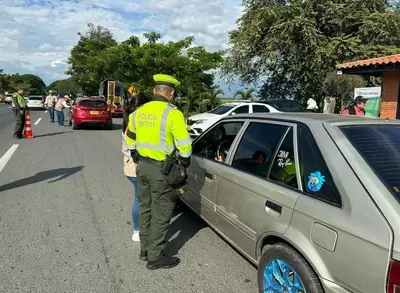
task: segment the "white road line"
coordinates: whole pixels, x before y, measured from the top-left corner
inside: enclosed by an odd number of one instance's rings
[[[34,125],[38,125],[39,123],[42,119],[43,118],[38,118],[38,119],[34,124]]]
[[[48,113],[47,109],[44,113]]]
[[[2,172],[2,171],[18,147],[20,145],[16,144],[15,144],[10,147],[10,148],[0,159],[0,172]]]

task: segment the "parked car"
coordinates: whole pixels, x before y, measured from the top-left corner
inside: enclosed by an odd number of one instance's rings
[[[112,117],[110,109],[107,105],[106,101],[100,99],[82,98],[76,98],[75,102],[71,108],[70,107],[69,118],[70,124],[74,130],[84,126],[89,126],[96,125],[104,127],[105,129],[112,130]]]
[[[280,111],[267,104],[258,103],[254,102],[234,102],[230,103],[223,104],[215,108],[208,112],[195,115],[192,116],[187,119],[187,129],[191,137],[194,138],[202,133],[214,124],[219,120],[226,116],[239,114],[250,113],[276,113]]]
[[[222,119],[193,141],[193,154],[188,173],[189,190],[181,197],[182,201],[198,214],[226,240],[258,267],[258,292],[298,292],[317,293],[350,292],[375,293],[380,292],[397,293],[400,287],[400,123],[395,120],[388,121],[363,117],[308,113],[274,114],[266,115],[259,114],[230,116]],[[236,128],[235,132],[226,131]]]
[[[282,99],[277,99],[273,100],[261,100],[257,102],[262,103],[269,105],[270,105],[275,108],[282,112],[307,112],[306,108],[300,103],[294,100]]]
[[[5,104],[12,104],[12,94],[7,94],[4,101]]]
[[[30,109],[45,109],[45,104],[42,96],[36,95],[31,95],[33,96],[29,96],[27,100],[27,107]]]

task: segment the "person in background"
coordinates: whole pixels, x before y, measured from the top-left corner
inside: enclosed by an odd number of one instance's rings
[[[18,93],[13,94],[12,99],[12,105],[15,116],[16,126],[15,124],[14,138],[19,139],[23,138],[23,132],[25,124],[25,117],[27,106],[26,107],[26,102],[23,96],[24,92],[23,88],[19,88],[17,92]]]
[[[49,113],[50,117],[50,122],[53,123],[54,123],[54,109],[57,102],[57,99],[55,95],[53,95],[52,91],[49,91],[49,95],[46,98],[45,103],[48,108]]]
[[[124,155],[123,161],[124,167],[124,173],[127,178],[133,185],[134,195],[133,199],[132,212],[133,232],[132,236],[132,240],[138,242],[140,241],[139,234],[139,196],[138,185],[136,175],[136,170],[137,164],[134,163],[132,158],[131,153],[126,143],[125,136],[130,114],[134,112],[139,107],[148,102],[148,98],[142,94],[138,94],[140,95],[133,96],[131,100],[125,105],[123,116],[123,122],[122,145],[122,151]]]
[[[70,100],[69,96],[67,95],[63,96],[65,97],[59,99],[56,104],[55,106],[55,110],[57,114],[57,117],[58,123],[60,127],[64,127],[64,111],[63,113],[64,108],[70,108],[70,107],[66,102]]]
[[[361,116],[365,116],[365,109],[367,101],[367,99],[361,96],[357,96],[354,100],[354,102],[346,108],[343,110],[341,114],[346,115],[352,115]]]
[[[318,109],[317,103],[314,99],[310,98],[309,98],[307,102],[307,107],[306,109],[311,112],[318,112],[319,108]]]

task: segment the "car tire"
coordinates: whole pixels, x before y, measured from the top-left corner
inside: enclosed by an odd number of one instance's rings
[[[75,130],[79,129],[78,128],[72,119],[71,126],[72,124],[72,129]]]
[[[105,130],[112,130],[113,128],[113,124],[112,123],[110,124],[105,125],[105,128],[104,126]]]
[[[296,292],[319,293],[324,293],[318,277],[304,258],[296,251],[289,246],[283,243],[278,243],[267,248],[261,257],[258,268],[258,289],[259,293],[270,292],[266,289],[271,285],[279,286],[276,292]],[[290,274],[287,274],[290,278],[289,282],[285,282],[285,273],[289,271]],[[279,275],[282,277],[280,282],[279,280],[273,276]]]

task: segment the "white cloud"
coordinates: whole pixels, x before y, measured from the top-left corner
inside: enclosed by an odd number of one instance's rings
[[[203,45],[212,50],[225,49],[227,45],[228,31],[235,27],[235,22],[242,12],[241,0],[162,0],[42,0],[0,0],[1,13],[0,24],[0,65],[6,72],[31,72],[39,75],[48,83],[56,79],[65,77],[64,72],[67,67],[66,61],[70,50],[79,38],[77,33],[86,31],[87,23],[99,24],[110,29],[119,42],[134,34],[138,36],[144,32],[155,31],[159,32],[164,36],[163,41],[175,41],[190,35],[194,36],[196,40],[196,45]]]

